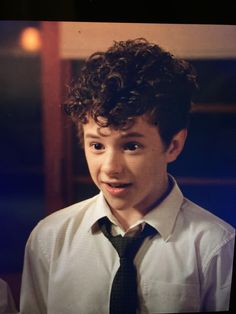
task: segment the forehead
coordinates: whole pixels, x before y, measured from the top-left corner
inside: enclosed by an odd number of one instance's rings
[[[84,136],[85,138],[94,136],[105,137],[141,137],[158,136],[159,138],[159,132],[157,127],[151,124],[148,120],[146,116],[141,116],[136,118],[135,118],[133,122],[129,128],[123,129],[118,129],[118,130],[111,127],[102,127],[98,125],[94,119],[90,118],[88,118],[88,122],[87,123],[83,125],[83,130]]]

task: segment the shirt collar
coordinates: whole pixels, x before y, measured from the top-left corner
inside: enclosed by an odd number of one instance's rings
[[[176,219],[182,203],[183,201],[183,195],[179,188],[177,183],[173,177],[169,175],[169,176],[173,183],[173,187],[171,191],[163,201],[155,207],[143,217],[143,221],[149,224],[156,229],[165,241],[168,241],[170,238],[174,228]],[[118,224],[115,218],[112,214],[108,205],[101,191],[98,196],[95,204],[95,208],[91,208],[89,215],[88,226],[89,230],[94,227],[97,221],[101,218],[107,216],[112,222]]]
[[[108,217],[110,220],[110,216],[112,215],[109,207],[104,197],[102,192],[101,192],[97,195],[96,199],[96,203],[95,201],[94,206],[90,207],[88,214],[88,219],[87,223],[88,231],[92,228],[93,228],[97,221],[102,218],[104,217]]]
[[[169,176],[173,183],[173,187],[171,191],[164,200],[144,216],[144,220],[157,230],[164,240],[167,241],[169,240],[173,232],[177,216],[180,210],[181,206],[183,202],[183,194],[179,188],[177,183],[173,177]]]

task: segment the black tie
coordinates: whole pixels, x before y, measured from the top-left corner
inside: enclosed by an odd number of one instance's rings
[[[110,241],[116,250],[120,258],[120,266],[114,278],[112,285],[110,299],[110,314],[135,314],[138,307],[137,284],[137,278],[136,269],[133,260],[145,237],[151,236],[157,233],[157,232],[154,228],[147,224],[145,226],[143,231],[136,236],[129,237],[127,236],[122,237],[121,235],[115,236],[111,236],[111,225],[110,221],[106,218],[102,218],[99,222],[100,227],[103,233]]]

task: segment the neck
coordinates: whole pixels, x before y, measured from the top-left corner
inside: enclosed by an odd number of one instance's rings
[[[142,219],[144,215],[138,211],[134,208],[130,209],[120,211],[116,210],[112,210],[113,215],[115,216],[121,226],[124,231],[127,231],[131,226],[137,222],[137,221]]]
[[[130,228],[129,227],[136,223],[139,220],[143,219],[144,216],[154,208],[158,206],[167,196],[169,194],[173,187],[173,183],[169,178],[165,187],[165,188],[161,194],[161,196],[156,199],[147,207],[141,209],[141,207],[139,206],[132,208],[128,208],[124,210],[119,210],[111,209],[111,210],[113,214],[119,222],[123,229],[126,231]]]

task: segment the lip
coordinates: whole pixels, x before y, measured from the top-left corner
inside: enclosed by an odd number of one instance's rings
[[[119,196],[127,192],[132,185],[131,183],[115,182],[103,182],[103,186],[105,187],[106,191],[110,193],[111,195],[115,196]],[[117,187],[115,186],[111,186],[111,184],[113,185],[117,185]],[[122,186],[123,185],[125,186]]]

